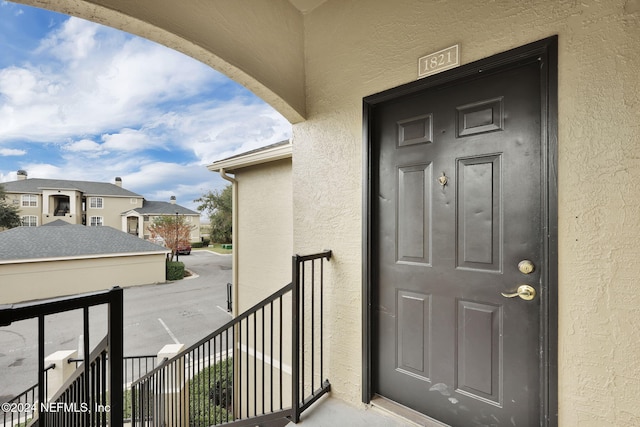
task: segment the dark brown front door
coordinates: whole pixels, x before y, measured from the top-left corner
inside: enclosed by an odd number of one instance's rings
[[[544,338],[541,296],[545,291],[543,280],[545,271],[544,168],[540,60],[534,58],[378,102],[371,116],[371,256],[372,380],[373,392],[453,426],[533,426],[541,424],[541,377],[545,375],[541,353]],[[537,294],[530,300],[513,295],[521,285],[529,285]]]

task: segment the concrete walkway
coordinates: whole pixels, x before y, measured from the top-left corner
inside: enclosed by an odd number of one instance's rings
[[[407,420],[394,415],[376,407],[363,405],[359,407],[352,406],[340,400],[330,397],[325,397],[317,402],[310,408],[302,414],[301,421],[297,424],[289,423],[286,427],[295,427],[299,426],[308,427],[334,427],[338,426],[361,427],[405,427],[410,426],[414,427],[418,425]]]

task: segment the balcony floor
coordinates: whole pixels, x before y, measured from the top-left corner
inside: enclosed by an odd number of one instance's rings
[[[405,427],[410,426],[441,427],[445,425],[430,419],[409,409],[388,401],[383,398],[377,398],[373,400],[372,405],[356,407],[348,404],[341,400],[329,396],[320,400],[302,414],[300,424],[287,423],[286,427],[294,427],[298,426],[309,427],[330,427],[341,425],[352,427]]]

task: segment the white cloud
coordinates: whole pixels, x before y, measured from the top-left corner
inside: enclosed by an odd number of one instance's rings
[[[101,145],[90,139],[80,139],[82,140],[75,141],[62,145],[62,150],[77,156],[78,160],[75,162],[77,165],[84,164],[83,158],[90,159],[96,159],[109,153],[101,146]],[[67,158],[73,158],[67,155]]]
[[[43,39],[39,47],[36,51],[37,54],[47,54],[52,55],[62,61],[75,61],[85,58],[91,54],[96,45],[95,37],[100,28],[98,25],[81,19],[71,18],[63,23],[59,30],[51,32],[47,38]]]
[[[203,89],[227,80],[203,64],[177,52],[145,40],[130,37],[114,30],[75,18],[71,18],[44,40],[31,61],[40,65],[25,64],[0,70],[0,111],[4,119],[0,122],[0,141],[23,139],[39,142],[62,142],[77,135],[100,135],[107,130],[138,127],[160,113],[159,104],[180,101],[199,94]]]
[[[157,144],[150,135],[143,130],[137,130],[125,128],[118,133],[102,135],[103,145],[102,143],[102,148],[111,152],[128,152],[141,151],[150,148],[157,148]]]
[[[213,105],[194,105],[179,114],[173,114],[168,117],[161,117],[167,127],[171,126],[184,137],[177,143],[193,152],[204,164],[208,164],[212,161],[290,138],[291,134],[291,125],[278,113],[269,106],[262,103],[249,103],[243,98],[221,104]]]
[[[17,149],[0,148],[0,156],[22,156],[26,155],[27,152],[25,150]]]
[[[153,200],[167,200],[174,194],[181,205],[195,210],[194,200],[210,190],[220,189],[229,184],[204,166],[215,160],[290,138],[291,126],[284,118],[269,106],[230,83],[227,78],[196,61],[168,48],[75,18],[71,18],[49,34],[28,62],[0,70],[0,145],[9,142],[12,148],[0,148],[0,156],[24,156],[30,144],[41,144],[56,154],[50,158],[36,158],[40,150],[29,150],[28,162],[7,162],[6,170],[0,170],[0,180],[16,180],[15,170],[26,169],[30,177],[112,182],[116,176],[122,177],[124,187]]]

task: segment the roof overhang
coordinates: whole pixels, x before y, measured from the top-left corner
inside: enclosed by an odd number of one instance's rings
[[[207,166],[210,171],[217,172],[224,170],[231,173],[235,170],[252,166],[289,158],[292,158],[292,146],[291,141],[287,141],[287,143],[275,145],[252,151],[225,159],[217,161]]]
[[[289,0],[291,4],[293,4],[298,10],[304,14],[308,13],[322,4],[326,2],[326,0]]]

